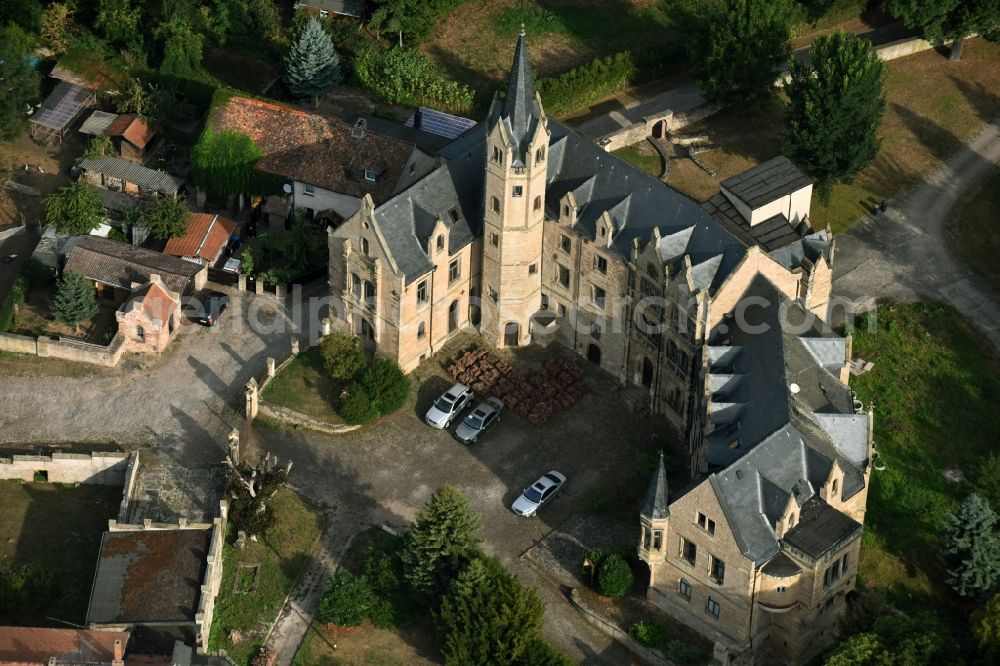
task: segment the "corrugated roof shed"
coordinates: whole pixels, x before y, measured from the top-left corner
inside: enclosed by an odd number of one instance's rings
[[[159,274],[170,290],[183,293],[191,280],[203,267],[197,264],[118,241],[88,235],[79,241],[69,254],[65,269],[77,272],[92,280],[129,290],[134,283],[146,284],[152,274]]]
[[[95,136],[103,135],[110,125],[118,118],[117,114],[96,110],[82,123],[79,131],[82,133]]]
[[[79,163],[80,169],[104,174],[137,185],[144,190],[158,192],[162,194],[175,195],[183,184],[183,180],[160,171],[150,169],[113,156],[103,156],[96,158],[85,158]]]

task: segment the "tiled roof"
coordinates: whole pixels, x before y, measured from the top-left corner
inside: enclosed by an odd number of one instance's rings
[[[79,166],[82,170],[105,174],[137,185],[144,190],[175,195],[183,184],[183,180],[160,171],[150,169],[113,156],[102,156],[95,158],[87,158],[80,161]]]
[[[115,137],[120,136],[139,149],[144,149],[155,136],[155,131],[151,128],[140,118],[135,114],[124,114],[116,118],[107,128],[105,132],[108,136]]]
[[[0,627],[0,664],[33,664],[47,665],[50,658],[56,657],[59,664],[110,664],[114,657],[114,641],[120,639],[123,649],[128,644],[129,632],[96,631],[76,629],[21,627]]]
[[[81,239],[70,252],[65,269],[79,273],[92,280],[129,290],[134,283],[146,284],[153,273],[160,275],[168,289],[183,294],[191,279],[203,268],[197,264],[125,243],[100,237],[87,236]]]
[[[177,257],[199,257],[208,261],[214,261],[230,238],[236,227],[235,221],[214,214],[196,213],[191,216],[185,235],[169,239],[163,251],[165,254]]]
[[[784,156],[778,156],[744,172],[723,181],[719,185],[737,197],[753,210],[809,185],[813,181]]]
[[[189,622],[194,620],[206,567],[211,534],[211,529],[171,529],[104,533],[86,622],[100,624],[162,622]]]
[[[403,169],[414,149],[413,143],[385,136],[368,128],[359,129],[339,119],[319,115],[277,104],[238,96],[234,96],[212,116],[211,125],[217,131],[232,131],[247,134],[265,155],[255,167],[260,170],[328,190],[360,198],[367,193],[379,204],[392,196],[403,174]],[[375,173],[375,183],[365,179],[365,169]]]
[[[179,294],[167,290],[161,280],[155,281],[151,280],[148,284],[132,294],[131,299],[121,308],[126,312],[135,307],[140,307],[150,318],[163,324],[167,323],[178,302]]]

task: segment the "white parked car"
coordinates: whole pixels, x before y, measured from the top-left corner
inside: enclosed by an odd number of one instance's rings
[[[425,416],[425,422],[437,429],[446,429],[456,417],[469,406],[474,398],[474,392],[463,384],[457,383],[436,400]]]
[[[566,477],[558,471],[552,470],[542,475],[534,484],[523,490],[522,494],[512,505],[512,511],[519,515],[529,517],[534,516],[540,507],[562,492],[567,481]]]

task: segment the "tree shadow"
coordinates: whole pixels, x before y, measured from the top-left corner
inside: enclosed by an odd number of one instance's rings
[[[997,119],[1000,109],[1000,96],[977,81],[969,81],[952,75],[948,75],[952,82],[975,111],[982,122],[987,123]]]
[[[926,147],[935,157],[942,161],[946,160],[964,145],[952,132],[942,127],[932,120],[924,116],[920,115],[897,103],[891,103],[891,108],[916,138],[922,146]]]

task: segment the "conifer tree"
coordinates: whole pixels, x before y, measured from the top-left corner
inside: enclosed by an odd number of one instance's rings
[[[789,99],[786,108],[787,135],[786,150],[790,158],[818,181],[818,193],[826,201],[835,182],[849,182],[876,157],[880,144],[877,134],[885,109],[883,90],[883,64],[876,55],[870,41],[842,31],[817,38],[812,46],[812,65],[806,65],[793,58],[789,63],[791,78],[785,89]]]
[[[310,18],[297,38],[291,46],[288,54],[285,59],[285,72],[284,81],[290,92],[298,98],[313,98],[318,105],[318,99],[331,87],[340,82],[342,77],[339,58],[334,50],[331,38],[316,19]]]
[[[1000,580],[1000,535],[997,528],[998,517],[987,501],[971,493],[945,523],[946,552],[956,564],[948,570],[948,582],[961,596],[972,596],[993,589]]]
[[[463,666],[503,664],[513,664],[522,656],[529,645],[540,637],[544,611],[544,607],[535,590],[524,586],[512,575],[506,571],[496,557],[474,559],[459,575],[442,601],[441,608],[436,617],[443,656],[447,665]]]
[[[479,517],[470,512],[468,502],[454,486],[442,486],[434,494],[417,516],[414,526],[407,536],[405,547],[400,553],[405,579],[415,597],[420,601],[429,605],[436,603],[452,582],[471,560],[480,555],[479,542],[474,535],[479,526]]]
[[[97,306],[94,288],[84,276],[72,271],[66,271],[61,279],[52,303],[52,308],[56,317],[66,325],[78,330],[79,324],[93,317],[97,310]]]

